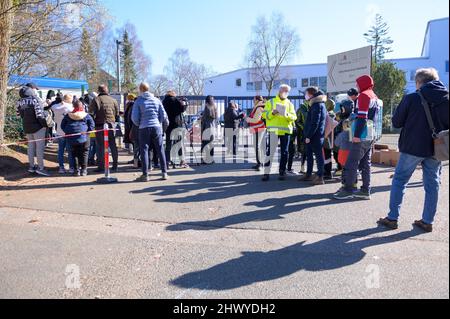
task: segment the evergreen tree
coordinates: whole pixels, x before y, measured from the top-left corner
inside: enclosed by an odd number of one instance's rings
[[[133,52],[133,47],[129,37],[128,31],[125,31],[123,35],[122,48],[121,57],[122,73],[123,71],[122,80],[122,85],[123,89],[127,92],[132,92],[136,90],[137,86],[137,80],[136,63]]]
[[[95,87],[98,83],[97,84],[98,72],[98,67],[97,56],[94,51],[93,46],[91,42],[91,38],[87,29],[83,29],[82,33],[82,37],[81,46],[79,53],[80,63],[80,72],[83,78],[88,82],[91,89]]]
[[[393,40],[388,36],[389,28],[387,24],[383,19],[383,17],[378,13],[375,18],[374,24],[364,36],[368,42],[373,46],[373,51],[374,63],[377,64],[381,62],[385,57],[386,54],[393,52],[392,47]]]

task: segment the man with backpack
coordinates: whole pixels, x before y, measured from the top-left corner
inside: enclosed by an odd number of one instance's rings
[[[357,88],[360,93],[357,103],[358,107],[356,118],[353,124],[353,137],[350,152],[345,166],[344,187],[334,195],[334,199],[341,200],[353,199],[355,198],[369,200],[371,199],[371,162],[372,150],[374,139],[368,131],[368,120],[374,121],[377,115],[379,108],[379,101],[377,95],[373,92],[374,85],[374,81],[370,75],[365,75],[360,77],[356,80],[357,84]],[[361,189],[355,192],[353,187],[358,175],[358,169],[361,170],[363,183]]]
[[[425,192],[425,202],[422,219],[414,222],[415,226],[427,232],[433,232],[433,224],[437,209],[439,194],[442,165],[442,160],[448,160],[449,101],[449,92],[443,83],[439,81],[439,75],[435,69],[419,69],[416,74],[416,82],[417,92],[405,96],[395,112],[393,119],[394,128],[402,129],[399,143],[400,157],[392,183],[390,199],[390,211],[387,217],[379,220],[379,224],[391,229],[397,229],[400,212],[406,187],[417,166],[421,163],[423,174],[423,181]],[[446,142],[437,136],[444,136],[445,132],[447,137]],[[440,146],[445,149],[442,155],[439,151]]]

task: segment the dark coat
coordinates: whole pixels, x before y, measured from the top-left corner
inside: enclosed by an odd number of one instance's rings
[[[119,121],[119,106],[117,101],[113,98],[107,94],[100,94],[97,98],[92,101],[89,107],[89,114],[91,114],[95,121],[96,128],[103,128],[103,124],[113,124]]]
[[[24,87],[18,92],[21,98],[18,102],[17,111],[18,115],[22,118],[24,133],[27,134],[33,134],[47,126],[46,121],[47,112],[44,110],[44,106],[42,102],[36,95],[32,89],[28,87]]]
[[[134,104],[135,103],[131,101],[127,103],[126,108],[124,115],[124,124],[125,128],[124,143],[133,143],[133,141],[131,139],[130,134],[133,128],[134,124],[132,121],[131,117],[132,111]]]
[[[89,132],[95,130],[95,125],[94,121],[90,115],[85,112],[78,112],[76,113],[70,113],[65,116],[61,124],[61,128],[65,133],[67,135]],[[88,136],[84,134],[79,136],[71,137],[67,138],[68,143],[72,145],[75,144],[82,144],[87,142]]]
[[[310,101],[310,107],[307,118],[305,124],[304,130],[304,134],[305,138],[312,140],[320,139],[324,139],[326,122],[327,112],[325,102],[327,101],[327,97],[323,93],[319,92]]]
[[[187,107],[187,103],[183,103],[181,100],[174,96],[166,95],[162,103],[167,114],[169,121],[169,125],[166,134],[169,135],[174,129],[181,128],[184,126],[182,114],[186,111]]]
[[[230,128],[234,130],[238,128],[239,125],[238,120],[240,120],[244,118],[244,113],[240,113],[232,107],[228,107],[224,114],[224,122],[225,128]]]
[[[434,150],[432,132],[426,118],[426,114],[419,95],[417,92],[405,96],[396,110],[392,120],[394,128],[402,129],[399,142],[399,146],[400,152],[420,157],[426,158],[434,156]],[[434,81],[424,85],[421,89],[421,91],[427,101],[432,105],[431,110],[434,123],[438,132],[449,129],[449,103],[448,90],[442,82],[438,81]]]

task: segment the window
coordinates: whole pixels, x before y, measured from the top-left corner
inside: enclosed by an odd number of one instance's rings
[[[445,72],[448,73],[449,73],[449,61],[448,59],[445,63]]]
[[[302,78],[302,87],[303,87],[305,88],[309,86],[309,80],[308,78],[304,78],[303,80]]]
[[[255,90],[258,91],[262,91],[263,87],[263,82],[261,81],[257,81],[259,82],[255,82]]]
[[[254,91],[255,89],[255,83],[253,82],[247,82],[247,91]]]
[[[408,79],[412,82],[416,81],[415,80],[416,72],[416,70],[411,70],[410,73],[410,79]]]
[[[273,89],[279,89],[280,85],[282,84],[280,80],[275,80],[277,81],[274,81]]]
[[[315,86],[317,87],[319,83],[318,84],[319,80],[318,82],[318,77],[311,77],[310,80],[310,86]]]
[[[236,79],[236,85],[237,87],[241,87],[242,85],[242,79]]]
[[[289,84],[291,87],[292,88],[297,88],[297,79],[291,79]]]
[[[319,77],[319,88],[323,89],[321,90],[326,90],[327,88],[327,77]]]

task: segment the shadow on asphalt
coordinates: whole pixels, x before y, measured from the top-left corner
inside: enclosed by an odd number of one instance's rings
[[[301,270],[315,272],[334,270],[350,266],[359,262],[366,256],[364,249],[371,247],[394,243],[421,235],[421,231],[413,230],[387,236],[364,238],[373,235],[380,235],[388,231],[383,228],[374,228],[350,233],[337,235],[321,241],[309,244],[302,242],[277,250],[265,252],[243,252],[241,257],[227,261],[207,269],[186,274],[169,282],[175,286],[189,289],[200,286],[202,290],[208,290],[221,291],[234,289],[251,285],[256,283],[274,280],[289,276]]]
[[[335,206],[349,201],[338,201],[333,199],[333,193],[322,194],[303,194],[280,198],[271,198],[258,202],[248,202],[244,206],[262,208],[262,210],[252,210],[245,212],[228,216],[214,220],[199,221],[193,222],[184,222],[177,224],[171,225],[166,228],[169,231],[176,231],[199,230],[203,231],[212,230],[219,228],[223,228],[251,222],[260,222],[283,219],[285,215],[302,212],[304,210],[318,207]],[[373,188],[374,193],[386,192],[390,190],[390,186],[383,186]],[[261,194],[262,189],[258,188],[254,193]],[[230,194],[226,192],[220,194],[229,196]],[[159,201],[169,201],[166,198]],[[184,198],[177,198],[177,200],[184,200]],[[278,186],[276,189],[271,191],[280,190]],[[220,199],[217,197],[209,200]],[[213,195],[217,195],[217,192],[213,192]],[[285,188],[292,188],[292,183],[289,187]],[[252,195],[249,191],[247,195]],[[269,192],[271,190],[265,189]],[[208,200],[203,198],[202,200]]]

